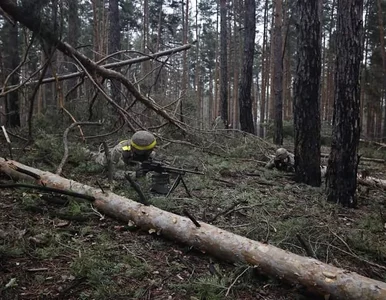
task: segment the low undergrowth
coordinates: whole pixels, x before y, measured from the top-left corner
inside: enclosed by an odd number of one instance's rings
[[[42,297],[48,299],[203,299],[300,299],[299,291],[292,286],[257,273],[255,268],[218,261],[192,248],[121,223],[101,214],[87,201],[40,191],[2,189],[0,193],[3,200],[0,204],[1,210],[8,212],[0,216],[0,286],[2,299]],[[179,144],[160,142],[158,153],[177,167],[202,170],[206,175],[185,174],[184,178],[192,198],[188,197],[182,183],[168,198],[150,193],[148,180],[143,179],[139,183],[152,205],[182,215],[184,209],[189,211],[196,219],[263,243],[268,243],[303,256],[312,256],[322,261],[380,280],[385,280],[386,240],[385,228],[386,196],[382,190],[358,187],[359,209],[348,209],[326,202],[324,187],[314,188],[295,183],[290,174],[264,169],[264,162],[274,149],[259,138],[231,132],[221,139],[217,133],[203,148],[193,148]],[[136,201],[138,196],[125,179],[108,182],[105,169],[91,160],[83,148],[96,149],[99,143],[85,144],[72,138],[70,142],[70,157],[63,170],[64,176],[95,187],[108,190]],[[61,137],[44,133],[28,151],[14,153],[17,159],[26,164],[53,172],[63,156]],[[370,169],[381,178],[386,179],[385,165],[367,162],[359,167]],[[360,149],[368,156],[371,150]]]

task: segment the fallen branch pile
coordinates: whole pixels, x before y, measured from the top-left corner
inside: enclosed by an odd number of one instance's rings
[[[128,80],[126,76],[114,70],[106,68],[91,60],[67,43],[60,40],[54,33],[49,23],[27,10],[23,5],[19,5],[11,0],[2,0],[0,3],[0,8],[15,20],[19,22],[42,38],[50,45],[55,47],[65,55],[73,59],[79,66],[82,70],[96,86],[100,92],[104,95],[107,100],[118,112],[129,125],[131,127],[129,120],[130,116],[126,110],[119,105],[106,94],[102,88],[94,79],[98,75],[105,79],[113,79],[119,82],[133,95],[136,100],[140,102],[146,107],[154,112],[185,133],[184,124],[171,115],[151,98],[144,95],[135,87],[133,83]],[[192,45],[184,45],[184,49],[188,49]],[[120,65],[118,63],[113,66]]]
[[[39,170],[14,161],[10,161],[0,158],[0,171],[11,176],[15,179],[26,178],[38,185],[82,194],[94,198],[93,204],[98,210],[123,222],[134,222],[137,227],[192,246],[202,251],[232,262],[241,262],[254,266],[264,273],[290,282],[299,284],[311,291],[327,297],[331,296],[337,299],[386,299],[386,283],[368,278],[353,272],[332,266],[312,258],[303,257],[278,248],[268,244],[264,244],[232,233],[202,222],[197,226],[190,219],[157,208],[153,206],[146,206],[110,192],[104,192],[99,189],[68,179],[63,178],[52,173]]]

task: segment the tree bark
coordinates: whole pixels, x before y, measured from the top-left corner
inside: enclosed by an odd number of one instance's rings
[[[265,123],[267,118],[266,117],[267,112],[266,111],[267,93],[266,94],[268,80],[269,76],[269,72],[267,72],[268,67],[268,55],[269,57],[268,48],[268,38],[267,34],[268,28],[268,0],[266,0],[264,6],[263,40],[261,61],[262,67],[262,73],[261,77],[262,79],[261,90],[260,115],[259,132],[259,136],[264,139],[265,135],[265,129],[266,125]]]
[[[182,81],[181,85],[182,95],[183,98],[188,99],[189,85],[188,63],[189,58],[188,60],[187,53],[183,51],[183,57],[182,61],[183,67]],[[182,40],[183,44],[186,44],[188,40],[189,24],[189,0],[184,0],[186,1],[184,10],[184,1],[180,2],[182,3],[183,29],[183,35]],[[183,109],[183,101],[181,98],[180,105],[180,121],[184,123],[184,113],[185,113]]]
[[[80,36],[80,30],[81,24],[79,16],[79,7],[78,0],[68,0],[68,43],[75,48],[78,47],[78,43]],[[67,60],[68,65],[67,66],[68,71],[72,73],[76,73],[77,69],[76,65],[72,62],[70,57],[68,57]],[[77,80],[76,76],[67,82],[67,91],[70,91],[73,87],[77,85]],[[67,99],[71,100],[72,99],[76,99],[78,96],[78,89],[74,89],[67,95]]]
[[[282,0],[275,0],[275,18],[273,38],[273,51],[274,55],[273,76],[274,104],[275,109],[274,112],[274,131],[273,142],[277,145],[283,145],[283,83],[283,61],[282,38]]]
[[[239,262],[252,265],[268,275],[275,276],[287,281],[300,284],[315,293],[326,296],[327,295],[341,299],[359,300],[370,299],[382,300],[386,298],[386,283],[368,278],[347,270],[335,267],[314,259],[297,255],[268,244],[264,244],[232,233],[202,222],[198,228],[190,219],[157,208],[153,206],[146,206],[110,192],[104,192],[99,189],[90,186],[21,164],[15,161],[7,161],[0,157],[0,172],[11,174],[15,179],[20,175],[24,178],[29,177],[25,174],[35,174],[31,179],[41,186],[48,188],[55,188],[82,194],[91,199],[96,199],[92,202],[98,210],[123,222],[133,222],[138,228],[159,234],[165,237],[194,247],[205,253],[208,253],[231,262]],[[21,174],[14,169],[20,168],[25,171]]]
[[[120,20],[119,11],[118,0],[109,0],[109,42],[108,53],[111,54],[115,53],[119,51],[121,47],[120,26]],[[111,94],[113,99],[120,105],[121,105],[120,83],[113,80],[111,83]],[[115,57],[116,61],[120,59],[120,56],[118,53]],[[120,69],[115,69],[118,71]]]
[[[354,207],[358,204],[355,196],[357,184],[358,150],[360,135],[359,113],[360,107],[360,87],[359,80],[363,46],[362,39],[363,0],[338,0],[338,16],[337,33],[335,91],[334,107],[333,130],[331,150],[329,158],[326,184],[327,188],[327,200],[336,203],[341,203],[343,206]]]
[[[255,0],[245,0],[245,9],[244,28],[245,26],[244,43],[243,68],[241,76],[241,81],[239,91],[240,122],[241,130],[247,132],[254,134],[255,132],[252,108],[251,90],[253,78],[252,74],[253,68],[254,47],[255,35]]]
[[[380,41],[383,70],[383,94],[382,98],[384,99],[386,104],[386,58],[385,45],[385,40],[384,36],[385,34],[383,20],[384,16],[382,11],[381,0],[377,0],[377,7],[378,21],[379,27]],[[384,110],[385,116],[383,122],[383,131],[382,140],[386,142],[386,105],[385,106]],[[382,115],[381,118],[382,120]]]
[[[319,13],[318,11],[319,5],[317,1],[298,0],[297,5],[300,20],[298,31],[298,48],[296,76],[294,84],[294,116],[295,138],[295,176],[296,180],[313,186],[320,186],[321,182],[320,163],[320,98],[319,94],[321,67],[321,47]]]
[[[221,68],[220,77],[220,90],[221,118],[224,124],[225,128],[227,127],[228,123],[228,83],[229,85],[228,78],[228,70],[227,66],[228,62],[227,51],[227,42],[228,38],[227,27],[227,9],[226,5],[228,0],[220,0],[220,26],[221,30],[220,35],[220,70]]]
[[[3,30],[5,35],[4,59],[4,63],[5,73],[10,76],[9,80],[11,85],[17,85],[19,82],[19,77],[17,69],[19,65],[20,61],[19,53],[18,30],[18,24],[13,25],[8,22],[5,22]],[[15,127],[20,126],[20,118],[19,91],[17,90],[10,93],[6,96],[5,102],[6,122],[7,127]]]

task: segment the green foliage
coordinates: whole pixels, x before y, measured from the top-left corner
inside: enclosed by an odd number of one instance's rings
[[[194,296],[200,299],[213,300],[220,300],[224,299],[225,294],[227,287],[228,280],[225,278],[220,278],[216,276],[206,276],[200,278],[192,283],[176,284],[171,284],[170,287],[175,290],[184,290],[190,294],[193,293]]]
[[[13,258],[19,257],[25,254],[24,248],[19,244],[13,243],[4,243],[0,245],[0,260],[4,259]]]
[[[289,139],[293,139],[294,137],[294,127],[293,120],[288,120],[290,121],[283,120],[283,138]],[[267,129],[267,138],[272,138],[274,133],[274,122],[272,121],[266,125]]]
[[[40,132],[35,139],[35,145],[37,148],[36,152],[27,153],[27,157],[30,160],[42,161],[42,160],[54,162],[60,162],[63,155],[63,147],[61,139],[58,135],[50,134],[44,132]]]
[[[102,165],[94,163],[95,162],[89,161],[81,161],[78,166],[77,166],[73,169],[73,173],[75,174],[79,173],[80,174],[84,174],[88,175],[95,174],[101,174],[104,172],[104,168]]]

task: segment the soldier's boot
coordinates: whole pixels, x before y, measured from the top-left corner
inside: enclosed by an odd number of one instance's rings
[[[170,189],[170,175],[167,173],[157,173],[152,175],[152,179],[151,192],[158,193],[158,194],[167,195]]]

